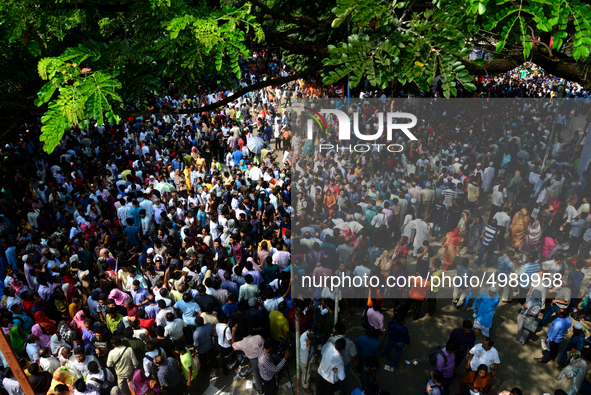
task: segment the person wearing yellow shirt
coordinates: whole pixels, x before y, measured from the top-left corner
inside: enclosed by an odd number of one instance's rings
[[[175,353],[179,355],[181,364],[181,368],[185,379],[187,388],[190,389],[197,375],[198,370],[194,362],[193,356],[190,351],[186,347],[186,345],[182,344],[177,344],[175,347]]]
[[[269,314],[269,318],[272,340],[279,341],[283,338],[289,338],[289,324],[287,319],[284,314],[287,309],[287,303],[284,301],[278,304],[278,309],[273,311]]]
[[[122,172],[121,173],[122,179],[129,182],[131,180],[127,177],[131,176],[132,173],[130,169],[127,169]]]

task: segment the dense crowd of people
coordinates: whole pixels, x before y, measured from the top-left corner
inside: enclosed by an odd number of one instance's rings
[[[456,370],[465,359],[467,373],[461,377],[461,393],[489,392],[500,362],[490,332],[499,299],[523,298],[518,341],[526,342],[533,323],[543,310],[542,326],[552,319],[548,350],[540,362],[555,359],[564,367],[561,388],[569,393],[584,386],[580,371],[591,359],[578,323],[566,348],[557,347],[574,320],[591,320],[586,289],[591,275],[589,209],[591,172],[577,173],[582,136],[553,143],[549,163],[540,168],[553,120],[553,106],[511,112],[510,128],[472,134],[465,122],[453,131],[451,115],[440,125],[432,119],[419,130],[420,140],[408,142],[404,154],[331,152],[323,156],[291,133],[305,124],[305,118],[292,109],[291,103],[310,105],[310,99],[331,97],[348,111],[360,114],[362,128],[378,127],[372,115],[386,107],[386,97],[395,94],[394,87],[382,92],[362,88],[360,105],[348,105],[331,89],[310,78],[254,92],[214,111],[189,114],[191,109],[215,102],[233,93],[207,81],[196,82],[200,93],[192,96],[170,83],[166,95],[151,100],[155,113],[116,124],[91,124],[88,129],[72,128],[51,155],[42,151],[37,124],[26,125],[2,151],[0,287],[0,325],[35,393],[66,395],[145,394],[195,391],[198,375],[216,369],[221,375],[245,367],[257,393],[276,394],[277,377],[294,351],[287,340],[294,337],[297,316],[300,326],[299,364],[302,388],[308,393],[329,394],[342,389],[352,365],[362,384],[351,393],[379,394],[380,356],[395,368],[411,338],[404,324],[410,312],[415,320],[422,318],[422,302],[427,299],[427,315],[437,314],[437,289],[428,292],[428,285],[387,289],[340,289],[342,302],[330,287],[315,287],[302,298],[291,298],[291,277],[375,274],[383,279],[411,274],[438,276],[445,270],[471,274],[473,262],[462,255],[475,254],[490,267],[495,249],[512,246],[498,261],[497,274],[565,273],[569,269],[568,286],[548,289],[530,287],[529,281],[486,290],[473,299],[475,319],[452,331],[446,347],[434,347],[428,355],[433,366],[425,392],[434,395],[449,394]],[[521,96],[550,95],[553,78],[532,70],[478,80],[479,96]],[[292,73],[274,53],[260,50],[252,63],[243,63],[241,86]],[[348,338],[342,321],[352,319],[352,298],[364,305],[361,321],[366,332],[355,341]],[[557,111],[559,130],[587,104],[586,92],[569,83],[566,92],[578,97],[568,111]],[[10,395],[24,394],[5,355],[0,355],[3,371],[2,387]],[[460,307],[469,299],[470,287],[454,289],[453,303]],[[487,221],[475,214],[489,192],[493,201]],[[388,323],[381,311],[388,298],[394,299],[392,320]],[[436,258],[429,240],[443,238],[443,256]],[[180,116],[157,112],[168,106],[187,111]],[[328,134],[321,139],[335,143],[335,135]],[[381,352],[380,335],[389,341]],[[544,306],[546,297],[556,294],[551,304]],[[542,175],[532,185],[530,174]],[[519,387],[506,392],[521,395]],[[476,332],[485,336],[477,345]]]
[[[557,389],[572,393],[589,390],[587,370],[578,365],[591,366],[591,354],[580,321],[591,317],[587,306],[591,276],[591,221],[589,201],[591,194],[591,170],[578,169],[585,136],[577,130],[568,138],[573,117],[588,113],[587,92],[573,85],[561,83],[539,71],[523,68],[502,76],[479,79],[479,96],[508,97],[504,102],[483,102],[401,99],[389,100],[378,94],[364,95],[341,108],[364,134],[380,136],[381,124],[378,113],[397,112],[420,114],[413,141],[400,132],[391,139],[405,148],[397,156],[386,150],[386,133],[367,144],[357,136],[344,143],[334,131],[340,130],[338,117],[326,114],[327,127],[313,121],[313,139],[309,138],[304,114],[297,118],[293,141],[294,234],[292,258],[299,277],[313,276],[313,283],[328,285],[299,290],[300,295],[321,300],[329,321],[338,309],[351,316],[351,298],[364,301],[363,325],[373,333],[370,337],[389,336],[385,355],[391,367],[396,367],[405,346],[411,344],[404,323],[409,316],[414,320],[437,314],[437,303],[446,298],[459,309],[469,305],[473,311],[473,318],[455,331],[461,338],[451,336],[446,346],[430,350],[437,352],[427,394],[448,394],[458,368],[466,356],[468,373],[461,379],[460,391],[468,394],[469,384],[482,380],[481,391],[490,392],[490,377],[495,378],[500,361],[490,332],[494,329],[494,315],[499,303],[519,302],[522,306],[516,318],[518,343],[525,344],[531,332],[538,331],[551,320],[544,353],[536,362],[545,364],[557,358],[562,371]],[[485,273],[493,273],[494,285],[480,288],[464,283],[445,289],[437,284],[446,273],[462,278]],[[337,296],[335,288],[321,280],[331,276],[352,278],[352,284],[363,284],[363,278],[369,275],[379,280],[367,287],[341,287]],[[364,344],[356,350],[369,356],[380,357],[380,349]],[[381,311],[383,304],[394,304],[391,325]],[[422,279],[401,287],[398,277]],[[513,96],[548,98],[540,101],[514,100]],[[559,346],[571,328],[573,334],[565,347]],[[549,99],[559,92],[574,99]],[[482,343],[475,345],[474,334],[483,336]],[[435,254],[435,241],[441,241],[441,249]],[[388,356],[393,348],[397,351],[391,361]],[[330,104],[317,105],[318,112]],[[483,207],[490,195],[491,206]]]

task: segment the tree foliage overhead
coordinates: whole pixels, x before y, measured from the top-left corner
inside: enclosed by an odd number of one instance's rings
[[[237,95],[275,83],[279,83],[320,71],[326,83],[334,83],[350,76],[351,86],[355,88],[365,77],[373,86],[384,87],[391,81],[415,85],[428,92],[435,77],[440,77],[445,97],[455,96],[460,84],[468,91],[474,91],[473,76],[502,73],[530,61],[555,75],[591,88],[591,75],[587,72],[591,45],[591,6],[578,0],[348,0],[252,0],[248,3],[238,0],[84,0],[8,0],[0,4],[0,35],[4,72],[0,80],[0,103],[3,120],[15,124],[33,116],[41,116],[44,150],[51,152],[71,125],[86,125],[90,120],[116,122],[122,117],[153,112],[195,112],[196,109],[154,108],[152,98],[165,94],[164,86],[172,81],[186,93],[197,93],[196,80],[220,81],[221,85],[234,89]],[[284,60],[299,73],[279,81],[269,80],[236,91],[241,75],[240,60],[250,58],[251,47],[280,49]],[[485,62],[467,60],[474,47],[494,54],[494,59]]]

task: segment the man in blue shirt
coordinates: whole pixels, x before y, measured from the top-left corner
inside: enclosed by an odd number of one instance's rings
[[[142,288],[139,280],[134,280],[132,284],[132,288],[130,292],[135,305],[136,304],[139,307],[146,305],[149,303],[147,298],[149,294],[148,289]]]
[[[240,161],[243,160],[243,155],[241,151],[237,146],[232,154],[233,160],[233,164],[235,165],[239,165]]]
[[[571,320],[566,309],[560,309],[557,313],[558,318],[553,321],[547,333],[547,337],[546,342],[549,349],[544,351],[542,358],[533,358],[538,363],[547,363],[557,357],[559,349],[559,346],[571,326],[572,321]]]
[[[195,327],[195,319],[196,313],[201,310],[199,304],[194,301],[190,293],[183,294],[183,298],[175,303],[174,308],[182,313],[182,317],[186,324],[190,326]]]
[[[141,244],[141,238],[140,231],[138,227],[134,225],[133,220],[132,218],[127,218],[127,222],[128,226],[124,229],[124,232],[127,238],[128,245],[129,247],[133,247]]]
[[[506,254],[498,258],[498,264],[496,274],[496,278],[499,283],[499,293],[501,297],[502,302],[507,303],[511,302],[511,298],[512,288],[509,284],[511,277],[510,277],[512,273],[515,273],[514,263],[516,259],[515,251],[509,250]],[[505,286],[501,286],[504,282]]]
[[[410,346],[410,339],[408,330],[403,323],[403,318],[400,314],[395,316],[393,320],[389,322],[388,326],[389,334],[389,340],[384,352],[384,358],[388,360],[391,349],[395,348],[395,352],[389,366],[394,366],[398,363],[405,345]]]
[[[375,334],[375,330],[371,325],[366,329],[366,333],[358,338],[355,344],[358,351],[358,360],[357,369],[360,374],[365,365],[368,358],[373,357],[379,357],[380,349],[380,342],[376,339]]]

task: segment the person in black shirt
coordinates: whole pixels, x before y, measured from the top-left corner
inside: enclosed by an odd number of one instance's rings
[[[156,326],[155,331],[157,338],[152,340],[155,344],[156,348],[161,348],[165,351],[166,355],[174,355],[174,344],[171,339],[164,337],[165,329],[161,326]]]
[[[448,216],[448,220],[447,227],[448,231],[451,231],[457,227],[460,220],[462,216],[463,209],[460,207],[458,199],[454,199],[453,203],[449,206],[447,210]]]
[[[97,330],[94,336],[91,341],[95,349],[95,353],[102,365],[106,366],[107,357],[110,350],[110,343],[105,335],[104,330]]]
[[[445,217],[447,213],[447,207],[443,204],[444,196],[440,196],[438,201],[434,203],[431,209],[431,213],[430,214],[433,225],[431,232],[431,237],[438,238],[442,229],[444,229],[445,225]],[[435,234],[435,230],[436,226],[438,229]]]
[[[108,295],[109,295],[112,290],[117,287],[115,283],[108,278],[107,272],[103,272],[99,274],[99,279],[100,287],[102,291],[103,294]]]
[[[433,250],[429,246],[429,241],[425,240],[423,244],[422,250],[417,251],[417,261],[415,271],[419,273],[422,277],[426,278],[428,273],[429,269],[433,262],[434,256]]]

